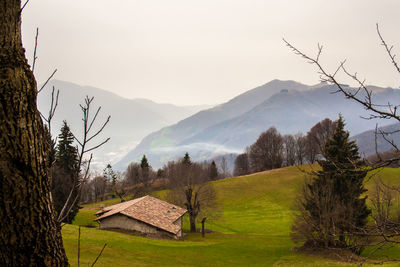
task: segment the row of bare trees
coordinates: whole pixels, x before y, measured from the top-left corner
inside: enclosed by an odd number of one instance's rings
[[[134,162],[130,163],[124,173],[112,170],[112,165],[108,164],[102,173],[93,173],[91,178],[85,184],[82,189],[81,201],[84,203],[88,203],[100,201],[111,198],[119,197],[122,203],[126,200],[126,197],[135,198],[143,196],[150,193],[155,190],[166,189],[166,180],[163,176],[163,170],[154,171],[152,167],[149,163],[145,155],[144,154],[140,163]]]
[[[113,170],[109,163],[102,173],[93,173],[91,178],[83,185],[80,199],[82,203],[89,203],[101,201],[111,198],[117,197],[121,198],[121,202],[125,201],[127,197],[132,198],[141,197],[154,191],[159,190],[175,188],[177,177],[182,177],[183,174],[177,166],[180,164],[180,160],[169,162],[156,171],[152,167],[144,154],[140,163],[134,162],[130,163],[124,173]],[[195,173],[201,177],[205,177],[207,181],[212,181],[224,178],[223,172],[219,170],[214,160],[210,163],[206,162],[201,163],[192,163],[194,167],[187,170],[188,174]],[[189,154],[186,154],[185,158],[190,159]]]
[[[315,163],[317,159],[322,158],[325,141],[331,136],[335,127],[335,122],[327,118],[313,126],[305,137],[302,133],[294,135],[281,135],[274,126],[262,133],[254,144],[247,148],[245,153],[238,155],[235,161],[234,176],[245,175],[251,173],[288,166],[299,165],[307,163]]]

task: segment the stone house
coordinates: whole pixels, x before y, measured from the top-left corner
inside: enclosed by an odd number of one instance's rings
[[[159,237],[166,237],[178,239],[182,238],[182,217],[188,210],[147,195],[146,196],[118,204],[104,208],[96,213],[100,229],[122,229],[140,232],[150,236]]]

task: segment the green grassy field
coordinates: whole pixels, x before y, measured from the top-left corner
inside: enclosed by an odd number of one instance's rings
[[[291,208],[302,185],[304,176],[296,167],[289,167],[246,176],[226,179],[215,182],[219,202],[223,211],[223,215],[216,219],[207,221],[206,227],[215,231],[203,238],[198,234],[187,234],[184,241],[166,240],[159,240],[91,228],[81,228],[81,264],[85,266],[89,263],[93,262],[103,245],[108,244],[96,266],[271,266],[357,266],[346,263],[313,255],[306,255],[292,250],[296,246],[290,239],[289,234],[293,216]],[[65,225],[62,232],[65,247],[72,266],[77,266],[77,253],[78,225],[89,225],[96,226],[94,213],[99,209],[100,203],[87,205],[79,212],[73,225]],[[396,169],[386,169],[380,172],[381,177],[387,180],[399,180],[400,170]],[[400,254],[400,249],[392,247],[378,253],[376,257],[384,255],[395,256]],[[107,206],[118,202],[118,198],[102,202]],[[383,266],[399,266],[400,263],[387,263]],[[183,228],[189,228],[187,222]]]

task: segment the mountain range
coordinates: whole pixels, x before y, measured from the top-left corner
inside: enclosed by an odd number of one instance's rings
[[[79,104],[83,104],[85,96],[94,97],[91,107],[92,116],[98,107],[102,107],[93,129],[98,129],[106,119],[109,114],[111,117],[110,121],[104,130],[91,145],[95,145],[110,136],[110,141],[98,149],[94,151],[93,167],[101,170],[109,162],[113,163],[117,161],[125,154],[133,148],[147,135],[165,126],[173,124],[210,106],[177,106],[170,104],[161,104],[145,99],[127,99],[105,90],[89,86],[81,86],[73,83],[57,80],[52,80],[38,95],[38,108],[44,115],[48,114],[51,103],[51,98],[52,86],[60,91],[58,104],[52,124],[52,134],[55,138],[59,133],[63,120],[67,121],[76,136],[82,136],[82,114]]]
[[[359,147],[359,151],[362,156],[366,157],[376,153],[376,149],[379,152],[385,152],[393,149],[394,147],[390,144],[392,143],[399,147],[400,143],[400,133],[399,131],[400,127],[400,123],[393,124],[381,127],[378,128],[378,134],[375,136],[375,129],[366,131],[362,133],[356,135],[351,138],[352,140],[356,141],[357,146]],[[384,138],[379,132],[388,133]]]
[[[157,168],[169,161],[183,156],[185,152],[189,152],[193,159],[201,161],[209,159],[218,155],[230,153],[242,153],[246,147],[252,144],[262,132],[273,126],[282,134],[295,134],[300,132],[305,133],[316,123],[325,118],[337,119],[340,112],[344,116],[347,130],[353,135],[375,128],[376,120],[365,120],[361,118],[370,115],[360,105],[347,99],[340,93],[334,93],[337,88],[333,85],[322,83],[312,86],[305,85],[294,81],[286,81],[275,80],[240,95],[225,103],[210,109],[201,111],[173,125],[166,127],[147,136],[131,151],[120,161],[116,164],[116,168],[123,169],[132,161],[137,161],[145,154],[153,166]],[[386,104],[388,100],[393,103],[400,103],[400,90],[389,88],[382,88],[371,86],[375,103],[380,104]],[[394,122],[387,120],[378,122],[383,126]],[[347,91],[354,89],[347,87]]]

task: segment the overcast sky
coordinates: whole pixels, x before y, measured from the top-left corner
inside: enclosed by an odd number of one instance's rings
[[[315,69],[293,53],[283,44],[282,37],[307,53],[315,55],[318,42],[324,45],[323,62],[332,72],[340,60],[347,59],[348,67],[367,79],[367,83],[382,86],[400,87],[400,75],[394,71],[377,37],[375,24],[379,23],[382,32],[388,43],[395,45],[395,51],[400,55],[400,0],[230,0],[31,0],[23,12],[23,40],[29,62],[32,58],[36,28],[39,27],[38,59],[35,73],[39,83],[44,81],[54,68],[59,69],[55,78],[83,85],[90,85],[111,91],[128,98],[147,98],[155,101],[184,105],[222,103],[241,93],[274,79],[293,80],[308,84],[315,84],[320,81]]]

